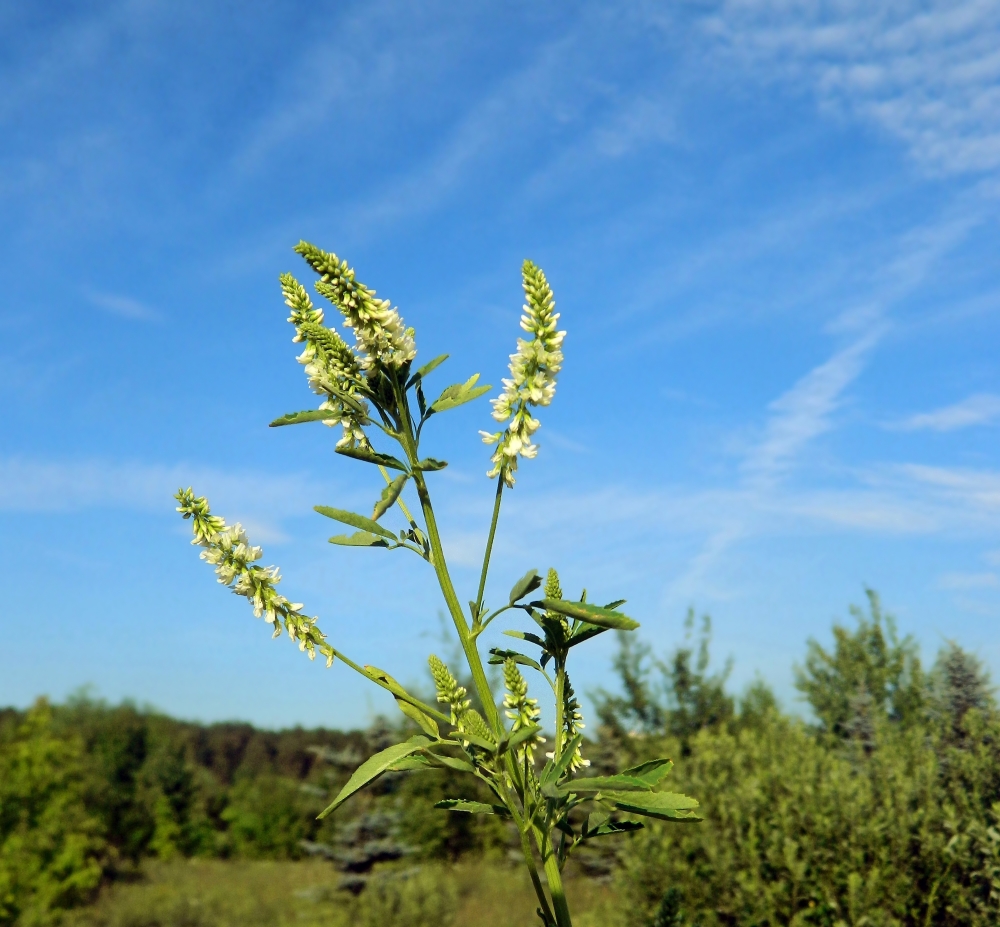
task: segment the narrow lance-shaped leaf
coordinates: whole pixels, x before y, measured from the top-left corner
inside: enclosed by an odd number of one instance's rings
[[[561,783],[558,788],[561,793],[593,793],[611,791],[650,792],[652,787],[645,780],[625,775],[585,777]]]
[[[536,735],[542,728],[538,725],[529,725],[519,729],[508,737],[504,738],[499,744],[497,752],[502,755],[504,752],[516,750],[523,743]]]
[[[665,758],[657,758],[622,771],[621,775],[633,777],[648,782],[651,787],[655,785],[670,772],[673,766],[672,760]]]
[[[323,515],[334,520],[391,541],[396,541],[396,535],[391,531],[385,528],[374,520],[356,513],[327,506],[315,506],[314,510]]]
[[[419,461],[414,465],[414,469],[426,472],[438,471],[448,467],[448,462],[428,457]]]
[[[698,821],[701,817],[693,810],[699,806],[697,800],[681,794],[660,792],[605,791],[601,793],[601,797],[612,802],[619,810],[664,820],[687,821]]]
[[[543,784],[554,784],[564,775],[572,760],[576,749],[583,740],[582,734],[577,734],[568,743],[563,745],[562,752],[557,760],[550,760],[543,769],[540,779]]]
[[[526,656],[515,651],[496,648],[491,648],[490,651],[491,656],[488,662],[492,665],[502,665],[507,659],[511,659],[518,664],[528,666],[541,672],[541,668],[538,662]]]
[[[391,481],[382,491],[379,501],[375,504],[372,518],[376,521],[397,501],[406,483],[409,478],[409,474],[402,474]]]
[[[342,804],[352,795],[369,783],[380,776],[400,760],[427,747],[431,742],[428,738],[418,735],[401,744],[394,745],[376,754],[363,763],[352,775],[332,803],[319,814],[318,818],[324,818]]]
[[[639,623],[619,612],[586,603],[546,598],[537,603],[538,607],[569,617],[580,619],[600,627],[621,630],[633,630],[639,627]]]
[[[329,538],[329,542],[341,546],[372,547],[384,547],[388,546],[386,540],[367,531],[359,531],[349,535],[336,535]]]
[[[630,821],[621,821],[619,822],[607,821],[595,826],[593,829],[584,831],[581,836],[583,840],[589,840],[597,837],[622,833],[628,833],[643,829],[644,825],[642,822]]]
[[[335,449],[338,454],[389,468],[406,472],[407,468],[403,462],[392,456],[376,452],[368,448],[360,447],[345,447]]]
[[[278,427],[316,421],[323,421],[341,417],[340,413],[332,410],[307,410],[298,412],[288,413],[279,417],[270,423],[268,427]]]
[[[447,799],[438,802],[433,806],[438,809],[471,813],[490,814],[509,816],[509,812],[504,806],[463,799]]]
[[[443,354],[434,358],[415,372],[406,385],[407,389],[420,381],[449,358],[449,354]]]
[[[436,721],[416,706],[409,702],[396,696],[395,699],[397,705],[402,713],[417,723],[420,728],[430,737],[436,740],[440,735],[439,729]]]

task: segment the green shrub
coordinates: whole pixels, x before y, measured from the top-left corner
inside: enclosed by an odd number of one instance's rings
[[[6,724],[0,731],[0,925],[20,924],[25,927],[56,922],[61,911],[91,899],[101,881],[105,859],[105,845],[99,821],[88,812],[85,799],[86,771],[81,740],[55,731],[50,707],[41,700],[19,722]]]

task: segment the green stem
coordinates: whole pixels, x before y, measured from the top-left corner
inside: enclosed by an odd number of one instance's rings
[[[497,488],[490,529],[484,557],[476,602],[476,614],[473,619],[478,623],[479,615],[482,609],[486,582],[498,520],[504,483],[502,472],[497,480]]]
[[[467,623],[447,568],[436,520],[423,474],[417,471],[414,476],[422,508],[433,558],[433,564],[439,584],[452,617],[475,684],[476,690],[490,726],[498,736],[502,736],[504,728],[492,694],[475,640]]]
[[[562,751],[564,731],[565,669],[561,659],[557,664],[555,686],[555,730],[554,741],[553,762],[558,760]]]
[[[418,462],[417,446],[407,406],[397,384],[397,404],[401,411],[402,433],[399,440],[405,452],[409,463],[421,506],[431,550],[435,572],[446,603],[451,615],[470,669],[475,687],[490,726],[499,738],[503,735],[504,727],[489,685],[475,639],[465,618],[448,570],[436,520],[424,475],[416,466]]]
[[[547,854],[545,858],[544,869],[546,876],[558,927],[572,927],[571,916],[562,881],[557,857],[553,848],[549,845]]]
[[[512,800],[507,790],[504,786],[500,796],[510,811],[515,825],[518,830],[522,851],[529,874],[533,886],[545,919],[545,927],[549,927],[557,923],[553,915],[543,886],[540,879],[534,855],[528,834],[529,827],[518,812],[516,803]]]

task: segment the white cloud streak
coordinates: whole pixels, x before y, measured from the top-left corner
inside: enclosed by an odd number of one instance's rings
[[[98,308],[105,312],[128,320],[148,322],[155,322],[163,320],[161,314],[144,303],[125,295],[88,290],[84,292],[88,301]]]
[[[915,414],[892,426],[896,429],[909,431],[924,430],[947,432],[969,427],[988,424],[1000,417],[1000,396],[993,394],[975,394],[957,403],[933,411]]]

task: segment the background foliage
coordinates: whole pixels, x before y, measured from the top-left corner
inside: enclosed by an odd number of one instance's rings
[[[1000,717],[989,680],[975,657],[949,642],[928,666],[872,595],[849,624],[834,626],[831,643],[809,641],[796,679],[813,717],[810,722],[782,710],[762,681],[737,696],[726,690],[728,666],[712,669],[709,620],[689,616],[683,645],[663,656],[623,636],[615,661],[620,691],[594,694],[602,723],[589,748],[596,774],[657,754],[675,757],[672,787],[707,797],[704,823],[681,827],[653,824],[618,844],[594,842],[579,859],[568,890],[581,899],[582,921],[637,927],[680,925],[985,925],[1000,922]],[[360,923],[505,923],[511,912],[498,903],[472,913],[469,885],[484,880],[496,889],[517,879],[507,868],[512,834],[494,817],[438,812],[429,806],[455,789],[447,774],[389,774],[330,818],[316,822],[315,815],[361,760],[400,735],[381,721],[366,731],[261,731],[244,724],[193,725],[129,705],[109,706],[81,696],[64,705],[0,712],[0,924],[44,925],[69,917],[86,924],[144,927],[249,923]],[[279,870],[290,892],[266,885]]]

